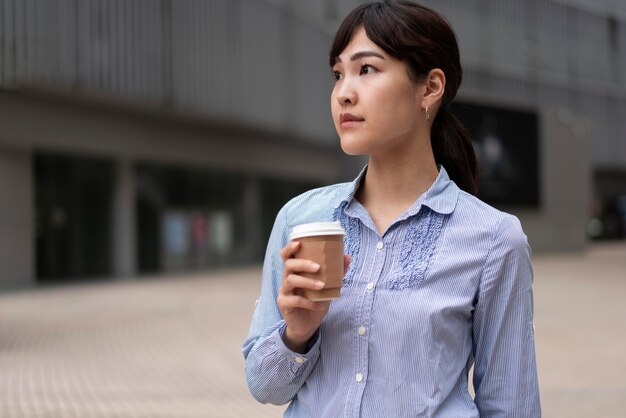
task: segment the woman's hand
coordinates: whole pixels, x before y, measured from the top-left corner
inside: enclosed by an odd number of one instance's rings
[[[285,264],[282,285],[278,292],[277,303],[280,312],[286,323],[286,328],[283,336],[283,340],[286,346],[293,351],[303,353],[308,342],[319,327],[329,308],[330,301],[313,302],[301,295],[297,289],[306,289],[319,290],[324,287],[324,282],[302,276],[300,273],[316,273],[320,268],[319,264],[307,260],[294,258],[300,244],[297,240],[289,243],[279,253]],[[344,260],[344,274],[348,267],[349,256],[345,255]]]

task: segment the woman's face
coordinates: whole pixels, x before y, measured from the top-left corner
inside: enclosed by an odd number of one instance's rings
[[[331,109],[335,127],[339,135],[343,152],[352,155],[374,154],[396,150],[400,151],[416,139],[419,129],[424,129],[426,122],[421,110],[420,92],[424,89],[410,80],[405,63],[390,56],[368,38],[362,26],[355,32],[350,42],[340,55],[333,68],[335,83],[331,97]]]

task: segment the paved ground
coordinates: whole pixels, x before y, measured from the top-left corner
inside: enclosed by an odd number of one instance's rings
[[[246,417],[281,417],[282,408],[256,404],[248,394],[242,372],[243,362],[239,347],[247,331],[247,325],[258,290],[259,269],[255,268],[208,275],[195,275],[102,284],[77,285],[0,294],[0,418],[121,417],[125,418]],[[535,290],[536,335],[544,416],[573,418],[626,417],[626,245],[592,246],[585,254],[537,256],[534,262],[536,274]]]

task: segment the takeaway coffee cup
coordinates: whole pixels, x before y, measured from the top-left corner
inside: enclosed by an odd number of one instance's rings
[[[290,240],[300,242],[300,246],[296,254],[296,258],[311,260],[319,264],[321,268],[315,273],[301,273],[302,276],[322,281],[326,284],[322,290],[300,289],[302,295],[312,301],[325,301],[339,298],[344,274],[344,239],[345,232],[339,222],[317,222],[298,225],[293,228],[290,236]]]

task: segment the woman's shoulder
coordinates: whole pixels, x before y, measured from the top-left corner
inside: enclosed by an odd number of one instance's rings
[[[455,211],[455,218],[460,222],[477,231],[481,230],[488,233],[492,238],[513,247],[524,247],[528,245],[527,237],[524,232],[520,221],[517,216],[501,210],[494,207],[475,196],[461,190]]]
[[[351,183],[338,183],[309,190],[293,198],[286,203],[281,210],[287,219],[289,224],[295,225],[301,223],[312,222],[331,221],[334,210],[349,194]]]

